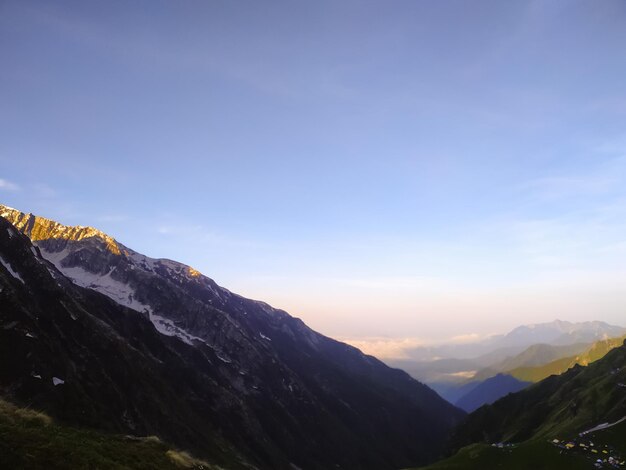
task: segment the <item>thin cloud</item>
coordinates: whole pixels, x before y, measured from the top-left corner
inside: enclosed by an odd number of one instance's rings
[[[359,349],[366,354],[372,355],[380,359],[409,359],[409,350],[425,345],[422,340],[415,338],[391,338],[367,337],[365,338],[341,338],[341,340]]]
[[[0,190],[9,191],[18,191],[21,189],[20,186],[15,183],[12,182],[5,179],[0,179]]]
[[[113,222],[111,223],[118,222],[123,222],[129,220],[130,218],[129,216],[122,214],[109,214],[105,215],[102,215],[97,218],[98,222]]]
[[[529,184],[528,188],[536,192],[540,197],[553,199],[570,197],[574,195],[588,195],[605,193],[612,189],[619,183],[619,179],[614,176],[604,175],[593,175],[595,176],[557,177],[549,177],[536,180]]]
[[[257,246],[258,244],[252,241],[216,232],[201,225],[188,225],[171,223],[173,224],[162,224],[155,227],[156,232],[163,236],[171,237],[184,242],[198,245],[203,244],[208,244],[220,246],[245,247]]]
[[[454,336],[450,339],[450,342],[455,343],[468,343],[477,342],[485,338],[483,336],[476,333],[468,333],[470,334],[465,334]]]

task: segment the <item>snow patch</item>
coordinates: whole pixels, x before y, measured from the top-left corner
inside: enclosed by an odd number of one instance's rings
[[[11,267],[1,256],[0,258],[0,262],[14,278],[19,280],[22,284],[25,284],[25,282],[19,274],[11,268]]]
[[[27,332],[25,335],[26,337],[31,338],[35,338],[32,334]]]
[[[137,311],[142,312],[151,308],[135,299],[135,291],[128,285],[111,278],[111,274],[112,270],[104,276],[102,275],[89,272],[79,267],[64,267],[61,262],[69,253],[66,249],[59,252],[48,252],[42,250],[44,257],[56,266],[56,268],[73,281],[77,285],[95,290],[107,296],[119,304],[133,309]]]
[[[11,229],[7,227],[7,230],[6,228],[9,238],[12,238],[14,234],[13,235],[13,231]]]
[[[147,313],[151,321],[159,333],[168,336],[175,336],[191,346],[195,340],[205,342],[202,338],[190,334],[177,326],[170,320],[154,313],[151,307],[137,300],[135,291],[131,286],[111,278],[112,269],[105,275],[95,274],[78,267],[65,267],[60,263],[69,253],[65,250],[54,253],[42,251],[45,258],[52,263],[66,276],[79,286],[89,288],[105,295],[117,303],[143,313]],[[152,260],[135,253],[130,254],[136,260],[141,259]]]
[[[579,433],[579,436],[583,436],[590,433],[610,428],[626,420],[626,416],[623,417],[617,421],[612,423],[605,422],[583,432]]]
[[[40,247],[41,252],[45,259],[49,261],[53,264],[61,271],[61,262],[65,257],[69,255],[70,251],[66,249],[56,252],[52,252],[44,250]]]
[[[175,336],[179,338],[184,342],[191,345],[194,340],[205,342],[202,338],[190,334],[175,325],[174,322],[168,319],[152,313],[152,311],[148,306],[149,319],[160,333],[167,336]]]
[[[130,250],[129,250],[128,256],[134,266],[139,267],[150,272],[154,272],[156,261],[155,259],[146,256]]]
[[[259,333],[260,337],[265,340],[270,341],[272,341],[271,338],[268,337],[261,333]]]
[[[223,362],[228,364],[232,363],[232,360],[228,359],[225,358],[216,353],[217,358]]]
[[[53,377],[52,380],[54,386],[61,385],[65,383],[65,381],[64,380],[57,377]]]

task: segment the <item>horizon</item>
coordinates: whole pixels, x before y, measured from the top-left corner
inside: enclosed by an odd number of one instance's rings
[[[558,318],[551,319],[538,323],[516,324],[508,330],[481,334],[472,333],[438,338],[401,337],[367,336],[355,337],[343,336],[334,336],[334,339],[344,342],[359,349],[365,353],[372,355],[382,360],[410,359],[412,351],[422,348],[436,347],[447,345],[460,345],[479,344],[485,341],[506,335],[521,327],[533,328],[537,326],[548,325],[556,323],[579,324],[600,324],[625,328],[622,324],[610,324],[602,320],[585,320],[577,322],[572,322]],[[103,232],[96,227],[79,225],[69,226],[60,222],[40,215],[22,211],[17,208],[7,206],[0,202],[0,206],[54,222],[58,223],[66,227],[76,227],[94,229],[106,236],[111,236],[110,234]],[[168,260],[177,262],[178,261],[164,256],[156,259]],[[111,237],[118,243],[133,250],[133,248],[125,245],[114,237]],[[262,299],[251,299],[257,301],[265,301]],[[199,273],[204,276],[211,277],[204,273]],[[192,266],[187,265],[187,267],[195,270]],[[275,308],[275,305],[270,305]]]
[[[95,226],[131,249],[155,258],[168,258],[192,266],[231,291],[284,309],[324,335],[372,343],[387,337],[393,344],[488,336],[525,324],[549,322],[557,318],[573,322],[599,320],[620,326],[626,303],[626,132],[626,58],[623,2],[522,2],[507,5],[497,1],[428,3],[330,2],[295,6],[280,2],[270,5],[150,3],[96,5],[8,1],[0,5],[0,57],[5,67],[1,76],[0,203],[68,225]]]

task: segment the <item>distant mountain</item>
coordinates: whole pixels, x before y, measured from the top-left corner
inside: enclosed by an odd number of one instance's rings
[[[521,326],[513,330],[509,333],[505,335],[502,341],[509,345],[523,345],[527,346],[537,343],[546,343],[556,345],[569,345],[577,343],[588,343],[604,339],[620,336],[626,334],[626,328],[615,326],[599,321],[592,321],[576,323],[558,320],[552,321],[554,322]]]
[[[473,378],[473,380],[483,380],[499,373],[508,372],[520,368],[532,368],[544,365],[554,361],[582,353],[591,347],[594,343],[576,343],[571,345],[557,346],[546,344],[536,344],[529,347],[520,353],[505,359],[484,369],[479,370]]]
[[[455,449],[476,442],[500,442],[505,441],[518,443],[530,439],[550,439],[577,434],[598,424],[608,422],[614,422],[626,416],[626,395],[624,385],[626,381],[626,343],[606,353],[604,357],[586,367],[577,365],[560,375],[551,376],[517,393],[511,394],[472,413],[455,431],[453,441]]]
[[[583,343],[563,346],[555,346],[543,344],[534,345],[515,356],[509,357],[496,364],[478,371],[470,377],[463,380],[448,380],[449,376],[458,377],[458,374],[432,374],[427,377],[436,377],[440,380],[432,382],[425,380],[441,397],[465,410],[470,412],[486,403],[490,403],[500,398],[508,393],[520,390],[531,383],[539,381],[551,375],[560,374],[577,364],[586,365],[601,358],[610,350],[621,345],[626,336],[603,340],[590,344]],[[450,367],[468,364],[459,360],[441,360],[432,362],[433,366],[440,362],[444,362]],[[500,387],[492,379],[502,373],[510,379]],[[577,354],[572,357],[568,354]]]
[[[572,323],[557,320],[549,323],[521,326],[504,335],[493,337],[481,343],[480,348],[498,347],[492,351],[472,359],[443,358],[430,361],[406,359],[390,359],[386,361],[389,365],[403,369],[415,378],[429,385],[442,397],[451,403],[456,403],[486,380],[501,373],[514,377],[519,382],[535,382],[551,375],[563,372],[577,363],[586,364],[600,357],[613,347],[622,343],[619,339],[607,339],[608,335],[623,332],[624,328],[611,325],[601,322],[592,322]],[[532,344],[525,348],[519,345],[535,339],[551,339],[556,342],[565,344]],[[517,382],[510,390],[505,387],[499,388],[502,394],[495,393],[487,395],[491,401],[511,391],[520,390]],[[588,343],[568,343],[577,339],[602,337],[599,341]],[[478,399],[475,403],[483,404],[489,401]],[[476,392],[478,394],[487,392],[483,389]],[[501,346],[509,341],[509,346]],[[443,353],[444,345],[439,352]]]
[[[495,376],[487,379],[479,383],[456,401],[455,405],[470,413],[484,405],[492,403],[506,395],[523,389],[530,385],[530,382],[523,382],[509,375],[503,374],[498,374]]]
[[[519,326],[508,333],[503,335],[494,335],[477,342],[457,344],[445,344],[433,346],[420,346],[407,351],[408,359],[404,361],[425,362],[450,358],[470,360],[484,368],[501,361],[504,358],[516,355],[535,344],[565,345],[573,345],[579,343],[592,343],[599,340],[620,336],[626,334],[626,328],[609,324],[599,321],[590,321],[577,323],[557,320],[551,322]]]
[[[563,357],[553,361],[541,365],[533,366],[522,366],[509,369],[508,373],[522,381],[537,382],[552,375],[558,375],[577,365],[581,365],[585,366],[605,356],[611,350],[620,346],[626,338],[626,336],[621,336],[617,338],[613,338],[597,341],[578,354],[567,357]]]
[[[64,423],[118,433],[156,436],[226,468],[292,469],[392,469],[425,462],[437,456],[452,426],[462,418],[463,412],[444,401],[428,387],[352,347],[316,333],[299,320],[264,303],[247,299],[228,291],[190,267],[173,261],[149,258],[130,249],[100,231],[87,227],[69,227],[2,206],[0,224],[0,391],[9,400],[44,411]]]
[[[577,365],[560,376],[552,376],[517,393],[510,394],[490,405],[483,406],[471,414],[454,432],[451,442],[450,457],[421,468],[425,470],[473,470],[503,468],[514,470],[540,469],[551,470],[583,470],[593,468],[624,468],[626,459],[626,343],[610,351],[602,358],[586,367]]]
[[[440,396],[450,403],[455,404],[460,399],[469,393],[481,384],[483,381],[466,381],[462,383],[450,382],[434,382],[429,384]]]

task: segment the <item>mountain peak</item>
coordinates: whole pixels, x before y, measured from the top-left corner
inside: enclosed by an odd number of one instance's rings
[[[120,246],[116,240],[98,229],[88,226],[67,226],[46,218],[34,215],[31,213],[26,214],[16,209],[0,204],[0,216],[5,218],[26,235],[34,242],[42,240],[55,239],[73,241],[78,241],[89,238],[96,238],[101,240],[109,252],[117,255],[121,254]]]
[[[94,229],[69,227],[2,207],[0,221],[0,364],[0,382],[19,403],[35,403],[59,420],[137,435],[156,435],[184,450],[225,459],[233,448],[241,456],[235,466],[220,460],[227,468],[291,469],[296,468],[326,468],[371,470],[404,468],[431,460],[441,452],[449,431],[465,415],[426,386],[347,345],[313,331],[300,320],[266,304],[232,293],[188,266],[171,260],[149,258],[120,244],[120,256],[102,247],[102,240],[112,240]],[[31,243],[26,235],[49,237]]]

